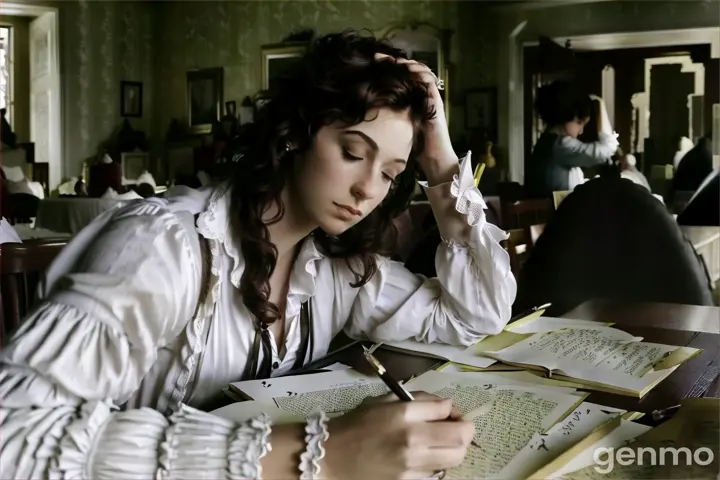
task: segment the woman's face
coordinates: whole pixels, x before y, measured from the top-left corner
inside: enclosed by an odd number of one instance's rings
[[[405,170],[412,147],[414,133],[408,112],[396,112],[389,109],[380,109],[368,112],[367,121],[351,126],[336,124],[323,127],[317,133],[309,150],[299,159],[292,183],[291,202],[296,203],[291,207],[303,212],[306,219],[331,235],[339,235],[360,221],[373,211],[387,195],[397,176]]]
[[[584,128],[587,124],[590,118],[578,119],[577,118],[569,122],[564,125],[564,129],[567,135],[573,138],[576,138],[583,133]]]

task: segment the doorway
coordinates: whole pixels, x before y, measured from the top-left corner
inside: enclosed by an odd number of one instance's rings
[[[58,9],[51,7],[1,2],[0,7],[0,15],[13,18],[19,17],[27,21],[28,26],[25,33],[28,37],[23,39],[27,50],[20,53],[27,56],[27,72],[10,71],[11,103],[17,110],[20,106],[28,112],[13,111],[13,118],[27,118],[29,132],[27,140],[34,143],[34,162],[48,164],[48,189],[53,190],[60,183],[63,169],[63,140],[61,106],[61,95],[58,24]],[[22,78],[28,79],[20,84],[14,81]],[[19,99],[16,95],[26,95],[27,98]],[[12,88],[13,86],[26,88]]]
[[[695,28],[672,30],[662,30],[642,32],[614,33],[568,37],[557,37],[552,39],[557,45],[566,45],[569,40],[575,50],[592,51],[649,48],[668,46],[683,46],[704,45],[709,49],[711,59],[720,59],[720,28]],[[510,43],[508,58],[511,66],[516,65],[520,68],[509,68],[509,84],[514,86],[515,91],[522,91],[526,88],[523,69],[524,61],[523,54],[526,47],[538,47],[538,41],[524,41],[515,37]],[[521,142],[510,142],[508,149],[511,176],[513,180],[523,183],[525,156],[528,141],[533,141],[521,134],[525,141]],[[507,132],[522,132],[531,105],[527,105],[523,95],[519,95],[509,104],[510,110],[507,116]],[[703,112],[705,119],[712,118],[712,112],[707,109]],[[619,86],[616,81],[615,85],[616,91]]]

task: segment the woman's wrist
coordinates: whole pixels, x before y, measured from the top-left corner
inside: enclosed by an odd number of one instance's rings
[[[298,478],[298,464],[300,456],[305,449],[305,424],[299,423],[275,426],[270,438],[271,448],[269,452],[261,459],[262,473],[263,478],[269,479],[284,478]]]
[[[444,154],[434,158],[428,158],[421,161],[421,167],[430,187],[436,186],[444,183],[451,182],[459,171],[459,158],[454,152],[452,153]]]

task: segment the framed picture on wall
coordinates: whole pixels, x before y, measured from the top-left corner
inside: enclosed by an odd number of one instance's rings
[[[308,42],[293,42],[273,45],[269,45],[261,47],[261,70],[262,74],[261,83],[263,91],[272,89],[274,83],[286,76],[299,59],[307,52],[308,46]]]
[[[142,88],[143,84],[139,82],[121,81],[121,117],[141,117],[143,107]]]
[[[223,114],[223,91],[224,69],[220,67],[212,68],[187,72],[187,101],[189,130],[195,134],[209,134],[212,130],[213,124],[219,120]]]
[[[121,154],[122,176],[128,181],[132,183],[136,181],[143,173],[149,170],[149,155],[145,152],[126,152]]]
[[[467,130],[478,131],[483,131],[487,137],[488,140],[497,141],[497,91],[496,87],[480,88],[470,89],[466,92],[465,105],[465,126]]]

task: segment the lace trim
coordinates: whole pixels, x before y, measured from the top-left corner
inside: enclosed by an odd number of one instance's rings
[[[158,468],[156,478],[160,479],[187,478],[219,478],[225,475],[228,459],[228,440],[232,434],[235,425],[231,421],[182,405],[179,411],[169,418],[170,425],[165,431],[165,439],[160,444],[158,452]]]
[[[94,443],[106,425],[111,415],[111,405],[102,402],[83,403],[78,417],[67,426],[63,437],[60,443],[60,452],[58,458],[57,465],[53,466],[49,474],[50,478],[76,479],[80,480],[92,477],[92,473],[89,469]]]
[[[300,480],[311,480],[319,477],[321,469],[319,463],[325,456],[324,442],[328,440],[329,436],[327,425],[328,418],[324,411],[311,414],[307,419],[307,423],[305,429],[307,435],[305,436],[306,450],[301,454],[299,468],[301,473]]]
[[[485,215],[484,211],[487,207],[482,195],[475,185],[471,161],[471,152],[468,152],[461,161],[459,173],[455,175],[451,186],[451,195],[456,198],[455,208],[458,212],[466,216],[467,220],[469,226],[475,227],[485,220]]]
[[[219,263],[221,260],[219,254],[219,248],[216,240],[209,238],[207,242],[210,246],[211,264],[211,271],[201,281],[209,282],[206,297],[198,300],[198,306],[194,317],[185,328],[183,333],[184,339],[180,348],[180,361],[176,360],[167,378],[169,382],[165,391],[172,389],[170,395],[161,398],[157,406],[158,410],[168,415],[178,410],[185,399],[190,381],[194,376],[195,370],[205,345],[205,338],[204,333],[206,324],[213,314],[215,305],[220,293]],[[198,232],[205,236],[200,227],[202,214],[199,214],[197,223]],[[196,252],[188,251],[188,255],[194,255]],[[200,258],[201,266],[204,259]],[[200,291],[204,290],[201,286]]]
[[[271,419],[264,413],[245,422],[235,430],[229,443],[228,462],[228,471],[230,479],[261,479],[262,475],[261,459],[272,449],[269,438],[271,433]]]
[[[199,233],[209,240],[212,257],[212,273],[217,277],[221,272],[221,246],[232,259],[232,267],[230,273],[230,280],[235,287],[239,288],[241,277],[244,269],[245,263],[241,253],[232,240],[230,220],[228,213],[228,204],[230,196],[230,188],[226,185],[217,188],[213,193],[206,210],[198,215],[196,226]],[[316,288],[315,278],[317,274],[316,262],[324,258],[317,248],[312,237],[308,237],[303,244],[295,265],[304,267],[293,269],[288,296],[288,317],[298,315],[301,303],[315,294]]]

